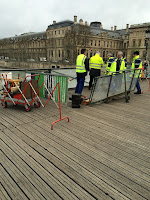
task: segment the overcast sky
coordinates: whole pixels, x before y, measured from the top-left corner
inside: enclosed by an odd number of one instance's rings
[[[102,22],[104,28],[110,28],[115,25],[120,29],[125,27],[127,23],[132,24],[150,22],[150,0],[135,0],[137,1],[129,0],[124,1],[120,0],[87,0],[83,1],[79,0],[72,1],[72,0],[26,0],[0,0],[0,38],[12,36],[27,32],[36,32],[45,31],[48,25],[52,24],[53,20],[59,21],[68,19],[73,20],[73,16],[76,15],[78,16],[78,22],[82,17],[83,21],[88,21],[89,24],[92,21],[98,21]]]

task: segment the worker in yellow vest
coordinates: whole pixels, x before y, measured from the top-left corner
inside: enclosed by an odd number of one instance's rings
[[[79,54],[76,61],[76,68],[77,80],[77,84],[75,89],[75,93],[80,94],[82,94],[83,86],[84,88],[85,77],[87,74],[88,69],[89,71],[89,60],[86,55],[87,55],[87,51],[86,49],[82,49],[81,52],[80,56]]]
[[[115,86],[117,90],[120,90],[122,86],[122,82],[124,81],[123,71],[127,70],[126,69],[126,65],[127,61],[123,56],[123,52],[121,51],[119,51],[117,55],[118,58],[116,60],[116,72],[117,76],[116,74],[117,77]]]
[[[137,69],[135,72],[134,77],[134,78],[138,78],[141,77],[142,63],[142,62],[139,56],[139,51],[135,51],[133,54],[133,60],[131,68],[132,73],[134,73],[134,70]],[[133,94],[141,94],[141,90],[139,82],[139,80],[137,80],[137,85],[136,83],[137,90],[138,91]]]
[[[112,54],[113,53],[108,53],[107,56],[107,60],[108,58],[107,62],[105,75],[110,75],[115,76],[116,72],[116,61]],[[110,88],[111,92],[115,92],[115,82],[114,78],[111,82]],[[106,79],[108,80],[108,84],[110,82],[111,78]]]
[[[97,77],[101,75],[101,68],[103,65],[103,60],[100,56],[100,52],[98,50],[97,52],[94,56],[90,58],[89,65],[90,71],[90,75],[89,90],[92,86],[93,80],[96,76]]]
[[[110,52],[109,54],[108,52],[107,56],[107,60],[108,58],[107,62],[105,75],[108,75],[115,74],[116,70],[116,63],[115,59]]]
[[[123,52],[121,51],[119,51],[117,55],[118,58],[116,60],[116,72],[120,73],[124,73],[122,72],[126,70],[126,64],[125,60],[123,56]]]

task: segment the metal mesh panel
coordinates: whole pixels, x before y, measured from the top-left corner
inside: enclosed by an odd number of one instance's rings
[[[108,97],[109,97],[120,94],[125,92],[125,87],[124,74],[118,73],[120,74],[116,74],[115,76],[112,76],[112,80],[111,82],[110,89]]]
[[[92,102],[97,102],[103,100],[107,98],[107,94],[109,86],[110,78],[109,76],[104,76],[106,77],[100,77],[96,79],[96,83],[92,99]]]
[[[129,91],[130,89],[130,87],[132,79],[133,73],[132,75],[131,71],[127,71],[125,74],[126,78],[126,90]]]
[[[140,71],[139,70],[135,70],[135,71],[133,74],[131,71],[131,81],[129,91],[134,91],[139,77],[140,73]],[[134,78],[132,80],[132,77],[134,74]]]

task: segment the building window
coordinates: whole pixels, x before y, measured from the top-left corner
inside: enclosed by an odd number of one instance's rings
[[[64,50],[62,50],[62,57],[64,57]]]
[[[96,39],[95,42],[95,47],[97,43],[96,44]]]
[[[56,32],[55,30],[55,34],[56,36]]]
[[[58,42],[59,46],[60,48],[60,38]]]
[[[104,48],[105,46],[105,40],[104,42]]]
[[[100,40],[99,42],[99,48],[100,46]]]
[[[105,51],[103,51],[103,58],[105,58]]]
[[[112,41],[111,43],[111,49],[112,47]]]
[[[137,41],[133,40],[133,46],[134,48],[136,43],[135,42]]]
[[[53,58],[53,50],[51,50],[51,54]]]
[[[117,43],[117,49],[118,47],[118,41]]]
[[[79,50],[78,48],[78,53],[77,53],[79,56]]]
[[[124,49],[126,49],[126,43],[124,43]]]
[[[107,49],[109,46],[109,42],[107,42]]]
[[[141,44],[141,40],[139,40],[138,45],[140,48]]]
[[[92,57],[92,50],[90,53],[90,57]]]
[[[60,49],[58,52],[60,58]]]
[[[91,39],[91,47],[93,45],[93,41]]]
[[[59,29],[58,34],[60,34],[60,30]]]
[[[64,34],[64,30],[62,30],[62,34]]]
[[[129,41],[127,41],[127,49],[129,46]]]
[[[114,43],[114,49],[115,47],[115,41]]]

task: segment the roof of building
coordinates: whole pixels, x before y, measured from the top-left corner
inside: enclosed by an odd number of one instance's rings
[[[70,26],[74,24],[74,22],[70,20],[65,20],[60,22],[59,22],[51,24],[52,25],[49,25],[47,29],[52,29],[60,27],[65,27]]]
[[[102,34],[102,33],[106,33],[107,31],[107,33],[110,37],[119,38],[121,37],[121,35],[118,31],[114,31],[106,29],[104,29],[96,27],[89,27],[91,28],[91,32],[95,35]]]
[[[146,22],[148,23],[135,24],[131,25],[130,28],[139,28],[146,27],[150,27],[150,22]]]
[[[46,31],[42,32],[32,32],[26,33],[19,35],[11,37],[5,38],[0,39],[1,40],[9,39],[12,40],[19,40],[24,38],[31,39],[44,38],[42,39],[46,38]]]

